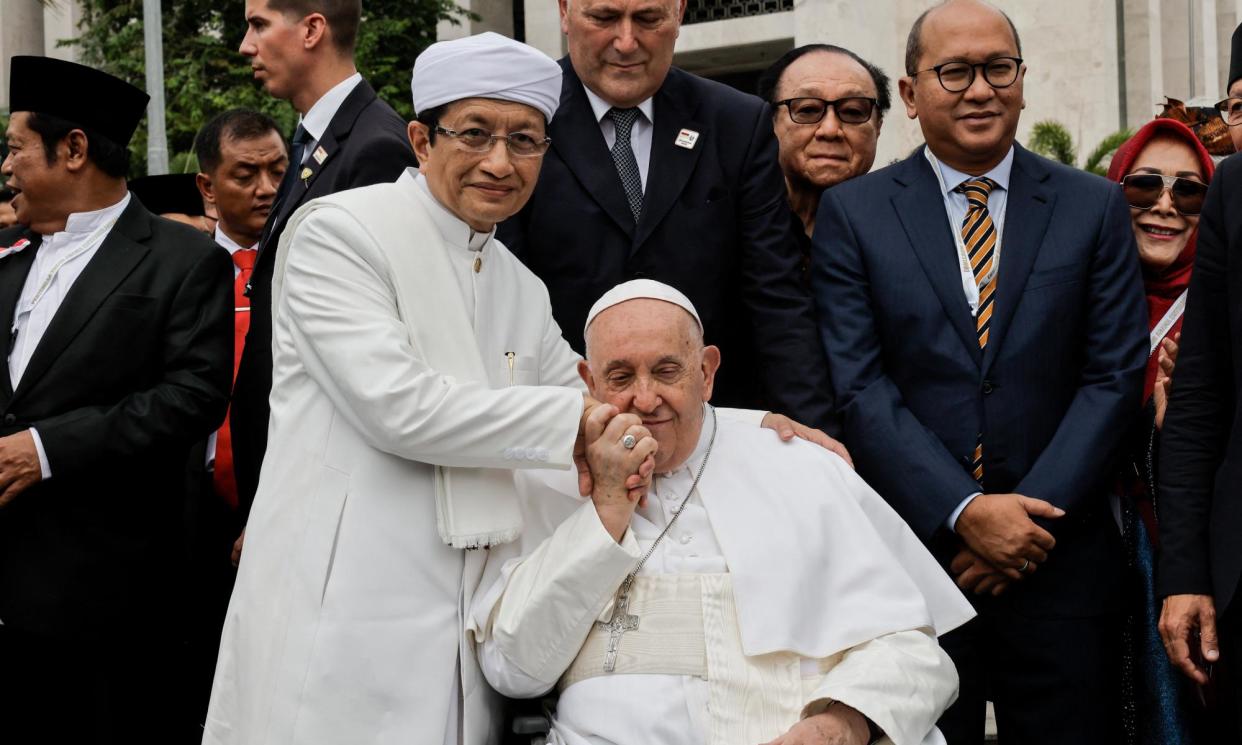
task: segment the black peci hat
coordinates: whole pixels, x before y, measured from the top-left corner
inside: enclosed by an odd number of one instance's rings
[[[33,112],[58,117],[79,126],[90,129],[122,146],[127,145],[145,113],[149,97],[145,92],[116,77],[90,67],[54,58],[33,56],[15,56],[11,58],[9,103],[11,112]]]
[[[158,215],[170,213],[180,213],[192,216],[205,215],[203,199],[196,185],[196,174],[186,173],[139,177],[128,182],[129,191],[151,212]]]

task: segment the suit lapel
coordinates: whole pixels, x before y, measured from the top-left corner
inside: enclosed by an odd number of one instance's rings
[[[97,311],[99,307],[149,250],[142,244],[150,235],[150,213],[136,200],[132,200],[64,298],[35,349],[14,395],[14,399],[36,384]]]
[[[1012,319],[1049,224],[1056,195],[1041,184],[1050,174],[1037,158],[1015,144],[1014,166],[1011,173],[995,299],[988,344],[983,357],[983,371],[989,369],[1005,339],[1005,334]]]
[[[622,185],[584,89],[566,57],[560,61],[564,74],[561,101],[550,129],[553,147],[567,167],[582,184],[586,193],[592,197],[627,235],[634,235],[635,225]]]
[[[343,142],[349,135],[358,117],[366,106],[376,99],[376,94],[365,79],[358,83],[344,100],[320,139],[310,145],[303,164],[297,165],[291,164],[290,168],[295,174],[295,181],[291,186],[289,193],[270,217],[264,233],[261,250],[265,248],[269,238],[307,198],[316,181],[324,171],[327,165],[340,150]]]
[[[24,250],[0,260],[0,334],[11,334],[16,306],[37,252],[38,247],[41,243],[41,236],[25,231],[21,237],[31,240],[32,245]],[[3,392],[10,399],[13,393],[8,364],[0,364],[0,382],[3,386]],[[8,347],[6,344],[6,361]]]
[[[680,71],[672,68],[664,84],[657,93],[654,102],[654,123],[647,182],[643,208],[633,246],[633,251],[642,244],[672,207],[692,174],[700,154],[705,146],[701,136],[690,149],[676,145],[680,130],[686,129],[701,133],[703,127],[692,118],[697,108],[697,100],[691,100],[692,92],[683,82]]]
[[[944,199],[935,174],[920,148],[916,153],[906,160],[902,169],[893,176],[904,188],[892,197],[892,201],[910,244],[941,303],[948,319],[977,365],[982,361],[974,320],[964,293],[957,251],[944,206]]]

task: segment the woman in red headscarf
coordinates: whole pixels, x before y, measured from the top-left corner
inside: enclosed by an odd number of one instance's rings
[[[1119,514],[1132,582],[1125,629],[1125,665],[1123,687],[1125,742],[1131,745],[1172,745],[1205,742],[1189,682],[1176,674],[1166,656],[1157,629],[1159,599],[1155,597],[1153,581],[1159,511],[1155,488],[1158,440],[1176,364],[1182,312],[1193,266],[1199,214],[1214,168],[1210,155],[1190,128],[1170,119],[1156,119],[1143,127],[1117,150],[1109,170],[1109,178],[1120,183],[1129,205],[1146,290],[1151,344],[1144,390],[1144,412],[1130,436],[1130,461],[1119,479]]]

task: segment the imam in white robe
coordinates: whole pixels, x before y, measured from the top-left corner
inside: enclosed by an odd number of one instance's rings
[[[411,169],[394,184],[369,187],[368,197],[390,210],[425,209],[437,235],[376,235],[343,208],[350,191],[307,204],[294,219],[280,248],[286,264],[274,297],[273,382],[268,450],[247,530],[246,545],[224,628],[204,740],[209,745],[474,745],[495,741],[500,725],[471,650],[461,644],[463,615],[487,552],[451,549],[436,530],[435,466],[490,469],[569,468],[583,402],[575,367],[578,357],[560,336],[543,284],[490,235],[479,235],[437,203]],[[430,368],[411,340],[401,309],[433,321],[442,308],[434,298],[398,297],[397,252],[410,251],[417,241],[442,241],[454,271],[442,291],[459,293],[476,334],[460,342],[477,346],[488,377],[484,383],[459,382]]]
[[[675,472],[657,475],[645,507],[637,509],[620,544],[602,526],[591,500],[576,497],[573,480],[550,472],[517,474],[525,525],[520,542],[493,550],[470,619],[485,676],[500,691],[512,697],[535,697],[561,687],[551,742],[561,745],[754,745],[781,735],[801,717],[834,699],[852,706],[881,727],[896,745],[942,742],[933,724],[956,697],[957,672],[934,638],[974,615],[968,603],[897,514],[838,457],[805,442],[781,443],[773,433],[723,419],[700,485],[639,576],[731,577],[734,590],[739,656],[784,655],[802,680],[795,704],[773,723],[758,724],[768,691],[758,691],[735,711],[712,711],[713,689],[702,675],[602,673],[574,680],[565,677],[594,624],[611,619],[619,585],[671,520],[704,456],[712,424],[707,416],[697,450]],[[621,658],[635,652],[620,635]],[[708,676],[715,664],[708,654]]]

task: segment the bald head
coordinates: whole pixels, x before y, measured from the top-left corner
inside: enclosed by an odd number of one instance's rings
[[[921,68],[921,59],[925,50],[923,43],[923,30],[929,19],[942,12],[995,14],[1003,18],[1011,33],[1018,56],[1021,56],[1021,44],[1018,32],[1010,17],[998,8],[981,0],[945,0],[921,13],[912,26],[908,35],[905,59],[906,74],[912,76]]]
[[[683,308],[673,303],[650,298],[637,298],[616,304],[598,313],[586,330],[587,360],[579,363],[579,372],[593,397],[615,406],[620,412],[637,414],[659,444],[656,460],[657,471],[668,471],[680,466],[691,454],[698,442],[703,422],[703,404],[710,399],[716,371],[720,361],[719,350],[713,346],[704,346],[702,333],[695,319]]]

